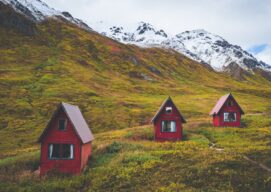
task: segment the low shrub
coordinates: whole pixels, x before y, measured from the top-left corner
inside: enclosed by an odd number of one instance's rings
[[[121,150],[122,146],[122,144],[118,142],[115,142],[115,140],[112,144],[106,147],[106,152],[109,153],[117,153]]]

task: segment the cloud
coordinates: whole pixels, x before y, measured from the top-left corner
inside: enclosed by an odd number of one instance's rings
[[[269,19],[271,16],[271,0],[263,0],[259,1],[255,0],[198,0],[117,0],[57,0],[43,0],[50,5],[59,10],[66,10],[76,17],[82,19],[90,25],[101,20],[112,25],[120,25],[125,26],[136,22],[145,21],[150,23],[159,28],[164,29],[170,33],[175,34],[188,30],[198,29],[200,28],[219,35],[225,38],[231,43],[240,45],[245,48],[251,47],[258,44],[271,43],[271,27]]]

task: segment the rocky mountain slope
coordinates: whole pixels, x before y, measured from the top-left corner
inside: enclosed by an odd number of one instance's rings
[[[198,30],[188,31],[175,35],[170,35],[163,30],[159,30],[147,23],[141,22],[131,30],[126,30],[122,27],[118,27],[114,26],[103,30],[96,29],[102,34],[126,44],[135,44],[142,47],[161,47],[175,50],[185,55],[194,60],[205,64],[209,64],[212,68],[218,71],[226,71],[235,75],[241,71],[247,72],[247,71],[251,72],[255,69],[262,69],[265,71],[271,71],[271,66],[257,60],[255,57],[244,50],[239,46],[231,44],[221,37],[210,33],[204,30]],[[24,15],[28,18],[36,22],[41,22],[49,18],[54,18],[70,22],[84,29],[91,30],[89,26],[80,20],[72,17],[71,13],[57,11],[40,0],[0,0],[3,4],[11,6],[16,11]]]
[[[137,25],[130,31],[125,30],[123,27],[118,27],[114,26],[109,28],[109,30],[105,29],[101,33],[109,37],[119,41],[123,43],[131,44],[135,44],[139,46],[146,47],[161,47],[173,49],[189,57],[194,60],[204,63],[208,64],[218,71],[225,71],[237,66],[244,70],[249,71],[256,69],[261,69],[269,71],[271,70],[271,66],[268,65],[263,62],[259,61],[251,54],[244,50],[239,46],[231,44],[221,37],[217,35],[208,32],[204,30],[196,30],[188,31],[175,35],[171,35],[167,33],[163,30],[159,30],[150,24],[142,22]]]
[[[24,15],[28,18],[36,22],[40,22],[50,17],[52,17],[68,21],[81,27],[88,30],[92,29],[85,23],[81,20],[73,17],[70,13],[57,11],[54,9],[48,6],[47,4],[40,0],[0,0],[0,4],[2,2],[3,4],[11,6],[16,11],[23,14]]]

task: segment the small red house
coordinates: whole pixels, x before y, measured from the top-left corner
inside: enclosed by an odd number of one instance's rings
[[[47,126],[38,140],[41,144],[40,167],[40,175],[44,175],[50,170],[55,170],[62,173],[75,174],[80,174],[87,164],[92,150],[92,141],[94,138],[91,131],[88,126],[79,108],[76,106],[65,103],[60,103],[53,115]]]
[[[244,112],[231,93],[226,95],[225,95],[220,98],[213,109],[210,114],[213,118],[213,125],[216,127],[240,127],[241,125],[241,115],[245,114],[244,113]]]
[[[168,97],[163,103],[160,108],[155,115],[152,120],[152,122],[154,125],[154,139],[157,141],[162,141],[171,140],[175,141],[178,140],[182,140],[183,132],[182,133],[183,126],[182,128],[182,123],[186,123],[185,119],[183,117],[180,112],[175,105],[170,97]]]

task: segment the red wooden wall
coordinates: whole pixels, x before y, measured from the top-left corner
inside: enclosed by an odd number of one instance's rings
[[[83,145],[82,144],[81,151],[82,151],[81,156],[81,170],[83,170],[86,166],[90,157],[92,150],[92,146],[91,142]]]
[[[64,173],[75,174],[79,174],[86,164],[89,157],[91,153],[91,142],[83,145],[76,132],[74,129],[72,124],[63,111],[61,110],[51,123],[51,127],[46,132],[41,144],[40,168],[40,175],[44,175],[50,170],[54,169],[60,172]],[[48,154],[48,148],[49,144],[66,144],[74,144],[74,159],[69,160],[55,160],[49,159]],[[58,130],[58,120],[63,118],[67,119],[67,125],[65,131]]]
[[[179,115],[177,111],[175,106],[170,103],[168,103],[168,104],[164,106],[163,110],[160,115],[156,120],[154,123],[154,136],[156,141],[175,140],[181,140],[182,138],[182,123]],[[171,120],[176,122],[176,132],[163,132],[161,131],[162,127],[162,121],[164,121],[165,120]],[[165,110],[166,108],[167,107],[172,107],[172,112],[169,114],[167,114]]]
[[[241,125],[241,113],[240,109],[235,101],[231,99],[227,100],[220,111],[221,112],[217,115],[213,116],[213,125],[217,127],[219,126],[222,127],[240,127]],[[236,121],[234,122],[224,122],[224,112],[235,112],[236,114]],[[233,102],[233,106],[228,106],[227,103],[230,100],[234,101]]]

